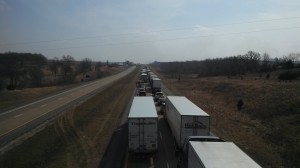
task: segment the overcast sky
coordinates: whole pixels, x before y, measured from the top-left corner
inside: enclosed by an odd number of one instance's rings
[[[0,0],[0,52],[24,52],[41,53],[49,58],[71,55],[77,60],[90,57],[93,61],[121,61],[128,60],[138,63],[147,63],[155,61],[172,61],[201,60],[209,58],[223,57],[244,54],[250,50],[262,53],[267,52],[272,57],[281,57],[292,52],[300,52],[300,0]]]

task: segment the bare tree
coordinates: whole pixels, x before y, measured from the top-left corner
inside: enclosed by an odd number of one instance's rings
[[[268,53],[264,53],[263,56],[263,58],[261,68],[261,72],[268,72],[272,71],[272,66],[270,61],[270,57]]]
[[[95,66],[95,70],[97,74],[97,76],[98,78],[102,76],[102,73],[101,68],[103,64],[103,63],[99,61],[100,62],[96,62]]]
[[[300,53],[291,53],[287,56],[287,60],[291,60],[294,64],[299,61],[300,57]]]
[[[61,63],[59,59],[60,58],[54,57],[53,60],[48,61],[51,62],[49,64],[49,68],[50,70],[54,75],[55,78],[57,74],[60,66],[61,66]]]
[[[64,73],[64,75],[68,75],[67,74],[72,72],[73,71],[72,66],[72,62],[76,61],[75,60],[72,56],[68,55],[67,56],[63,55],[61,60],[62,62],[62,69]]]
[[[92,60],[88,58],[84,58],[80,63],[79,72],[82,73],[82,74],[84,78],[84,74],[85,76],[87,72],[91,71]]]
[[[66,55],[62,56],[61,62],[62,64],[62,70],[64,74],[64,77],[65,81],[70,82],[72,81],[74,76],[73,76],[72,72],[73,73],[72,63],[76,60],[71,56],[69,55],[65,56]]]
[[[44,77],[43,71],[39,68],[37,67],[35,67],[31,69],[28,72],[29,76],[30,74],[32,84],[36,87],[40,87],[43,79]]]
[[[247,60],[248,63],[246,64],[247,66],[247,71],[250,72],[256,72],[259,68],[259,62],[261,58],[260,54],[257,52],[252,51],[248,51],[246,55],[245,53],[245,56]]]
[[[29,81],[32,77],[30,71],[35,70],[41,70],[41,68],[46,64],[47,58],[40,54],[23,53],[19,53],[9,52],[8,53],[0,54],[0,72],[3,77],[5,77],[9,78],[10,82],[8,89],[15,89],[18,85],[18,83],[22,78],[25,83],[30,83],[30,81]],[[39,78],[43,77],[43,73],[40,73]],[[28,74],[31,78],[27,79]],[[27,84],[22,84],[25,85]]]

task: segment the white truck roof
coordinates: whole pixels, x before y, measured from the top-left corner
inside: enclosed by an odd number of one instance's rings
[[[152,96],[145,96],[141,97],[135,96],[137,97],[134,97],[131,108],[129,114],[128,118],[156,118],[158,117],[157,114],[154,102]]]
[[[259,168],[260,166],[253,160],[247,155],[238,147],[232,142],[201,142],[191,141],[190,143],[194,149],[196,153],[205,167],[210,168],[222,168],[226,167],[235,168]]]
[[[185,115],[202,116],[209,116],[208,114],[192,102],[185,97],[183,96],[167,96],[167,97],[181,115]]]

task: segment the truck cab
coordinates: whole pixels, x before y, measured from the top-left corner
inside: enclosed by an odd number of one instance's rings
[[[219,138],[220,137],[212,136],[190,136],[185,139],[182,151],[179,155],[178,160],[177,167],[180,168],[186,168],[188,164],[188,156],[189,142],[197,141],[198,142],[225,142],[224,140]]]

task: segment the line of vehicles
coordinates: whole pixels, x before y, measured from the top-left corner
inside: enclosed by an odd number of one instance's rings
[[[221,167],[242,168],[256,168],[260,166],[232,142],[227,142],[211,134],[210,129],[210,123],[211,119],[209,114],[208,114],[184,96],[168,96],[162,95],[165,97],[161,107],[165,109],[163,115],[169,126],[174,138],[174,142],[175,154],[178,159],[177,167],[186,168],[207,168],[212,167],[217,168]],[[135,96],[132,103],[128,118],[128,124],[129,152],[136,153],[154,153],[159,150],[158,143],[158,117],[155,106],[155,100],[158,102],[159,98],[155,99],[156,94],[161,93],[161,84],[159,79],[159,87],[153,85],[158,78],[148,69],[142,69],[141,78],[144,81],[149,80],[150,82],[151,90],[154,97],[148,96]],[[147,74],[147,79],[146,76],[142,74]]]

